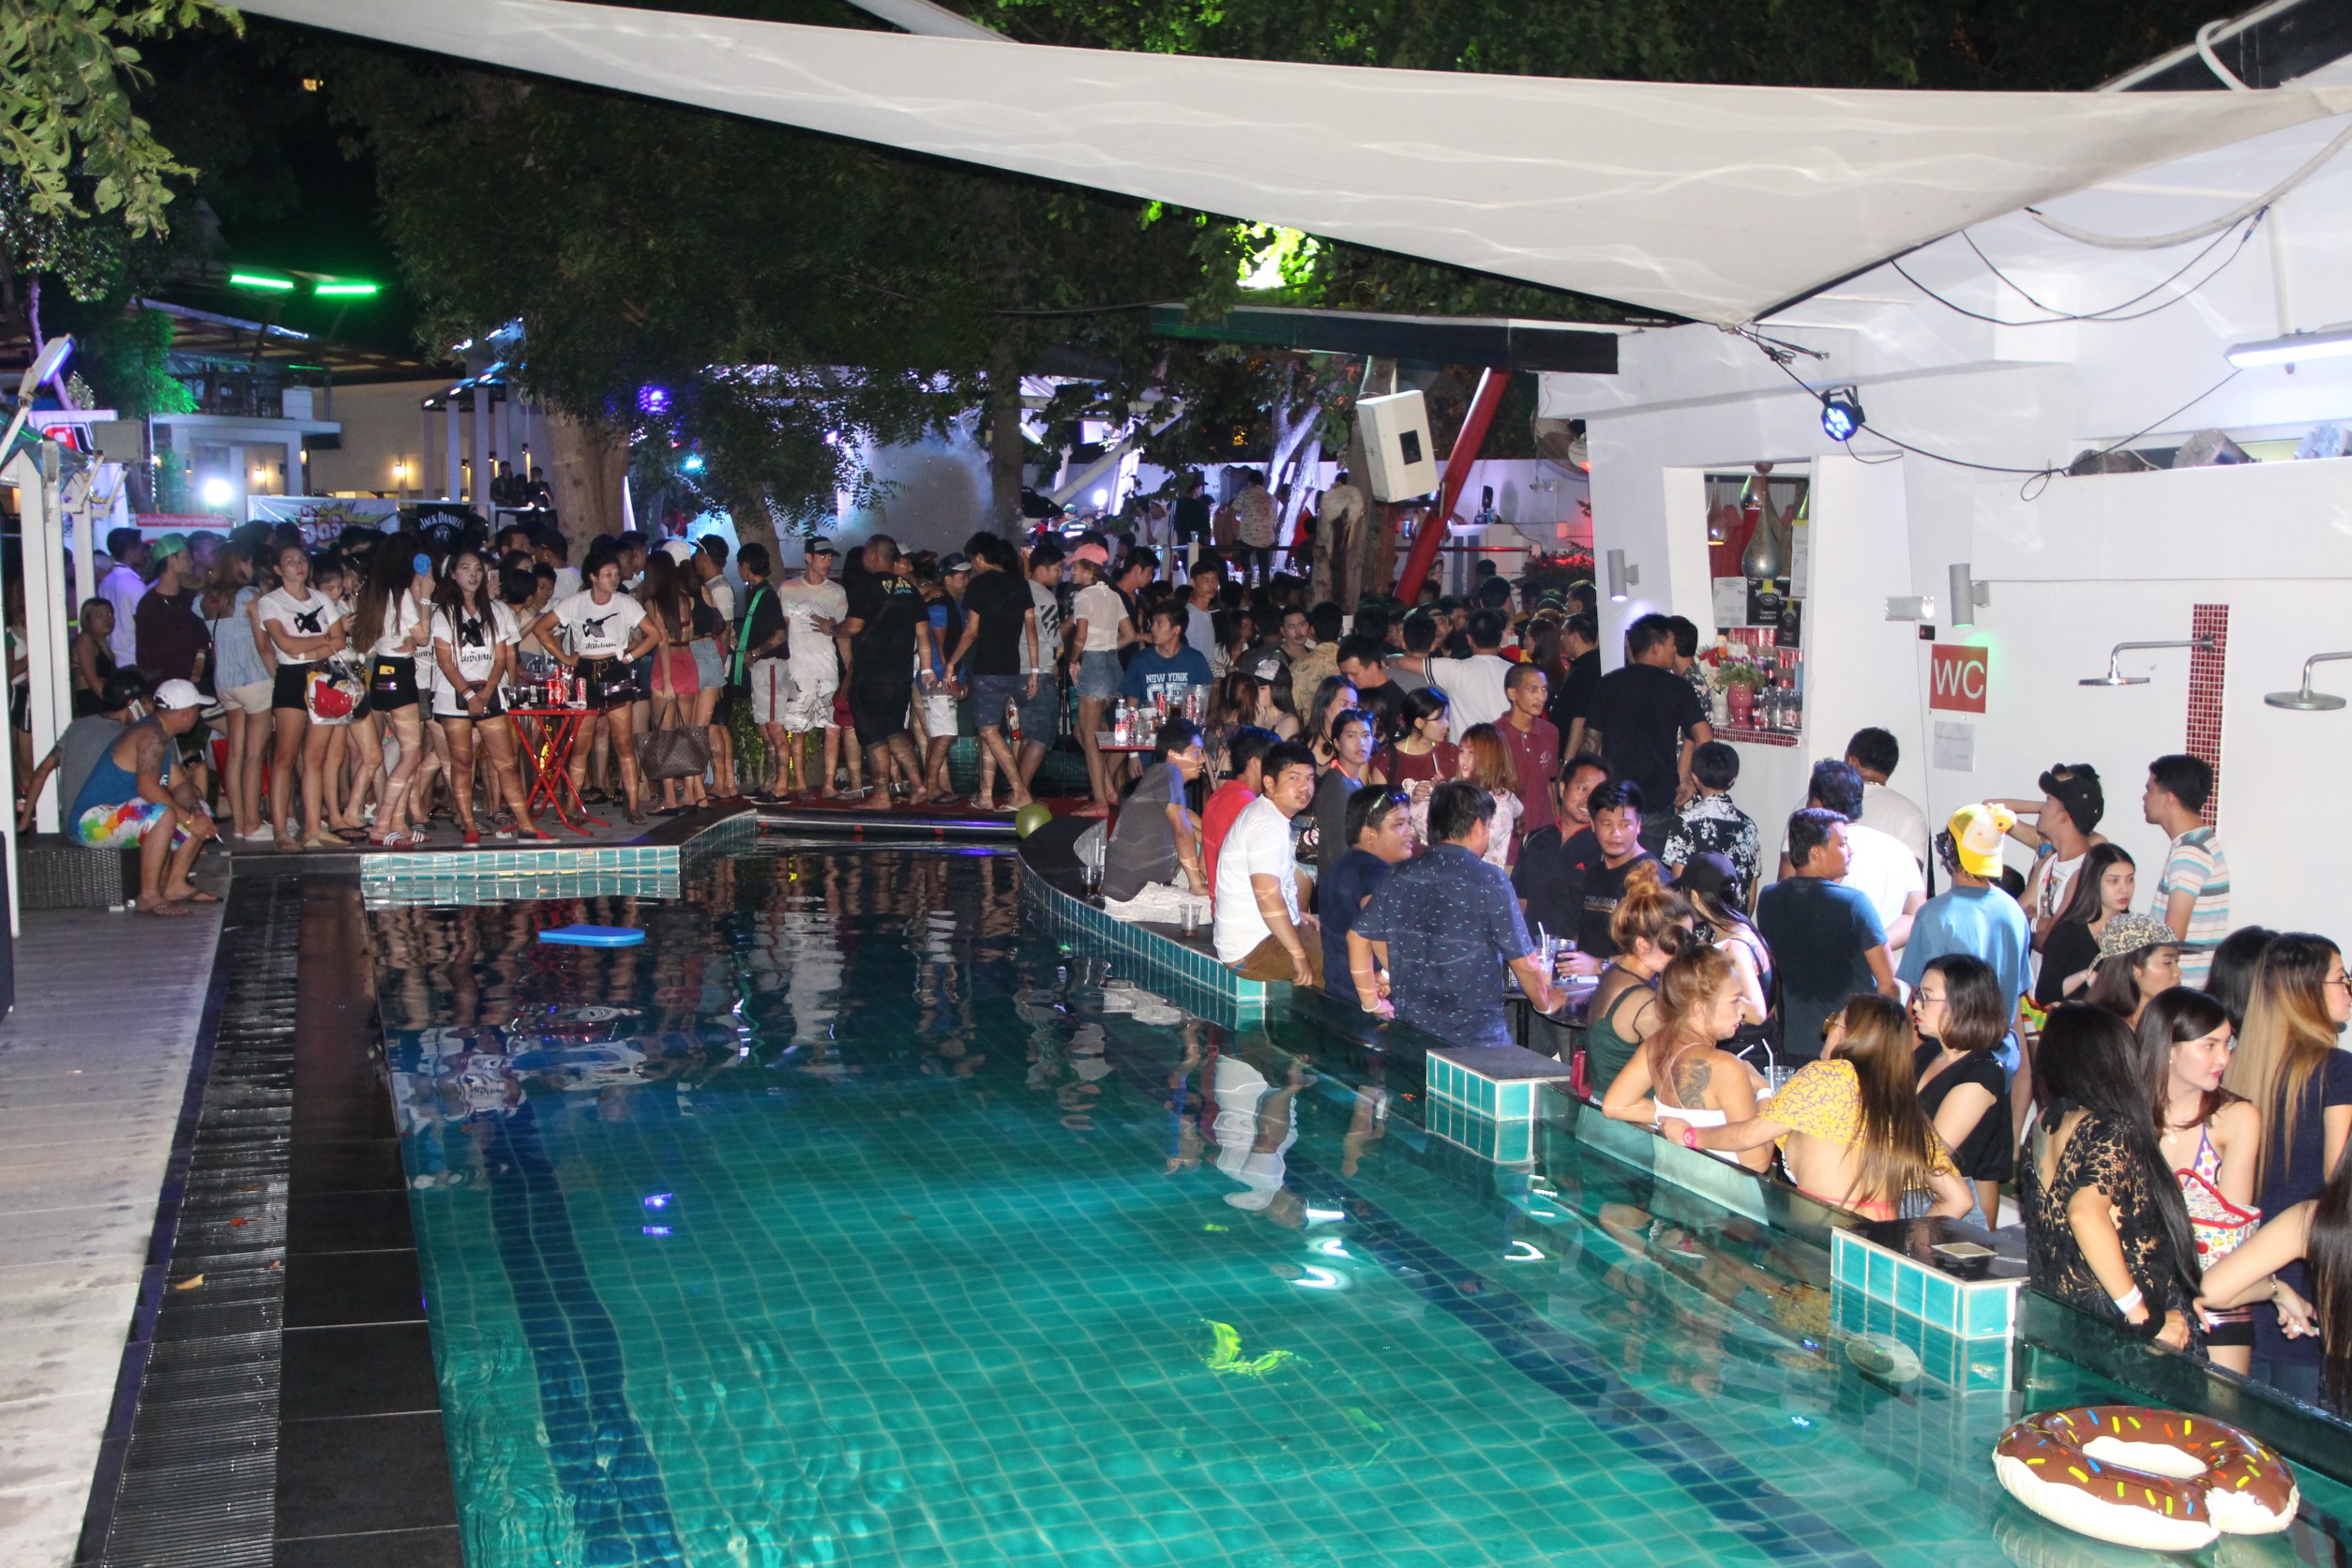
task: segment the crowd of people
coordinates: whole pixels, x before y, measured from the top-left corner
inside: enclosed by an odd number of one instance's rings
[[[1215,683],[1204,723],[1168,722],[1100,847],[1106,907],[1129,917],[1204,919],[1214,956],[1244,978],[1318,987],[1455,1047],[1525,1043],[1573,1061],[1576,1082],[1611,1115],[1787,1181],[1821,1202],[1874,1219],[1936,1214],[2023,1226],[2036,1286],[2081,1309],[2307,1398],[2352,1394],[2352,1184],[2341,1156],[2352,1125],[2352,1058],[2336,1046],[2352,1008],[2340,951],[2324,937],[2233,927],[2226,857],[2204,813],[2213,784],[2209,763],[2182,753],[2150,762],[2140,814],[2168,840],[2152,889],[2142,889],[2131,854],[2100,834],[2106,796],[2092,766],[2053,765],[2032,797],[1968,802],[1937,826],[1890,784],[1902,761],[1892,734],[1868,728],[1815,768],[1771,866],[1757,823],[1731,800],[1740,754],[1713,738],[1688,667],[1696,639],[1659,615],[1632,624],[1621,668],[1600,675],[1589,602],[1540,602],[1516,619],[1482,605],[1453,626],[1442,610],[1313,605],[1259,623],[1213,568],[1181,603],[1146,609],[1157,642],[1173,644],[1208,616],[1191,679]]]

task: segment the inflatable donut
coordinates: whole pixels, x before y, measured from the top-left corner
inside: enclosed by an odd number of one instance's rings
[[[1994,1466],[2004,1487],[2034,1513],[2085,1535],[2130,1546],[2166,1552],[2200,1549],[2223,1533],[2257,1534],[2284,1530],[2296,1515],[2300,1495],[2292,1470],[2274,1453],[2238,1428],[2200,1416],[2133,1406],[2075,1407],[2032,1415],[2008,1428],[1995,1444]]]

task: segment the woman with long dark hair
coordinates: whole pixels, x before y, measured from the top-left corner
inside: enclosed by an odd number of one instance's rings
[[[2312,1377],[2283,1387],[2286,1393],[2342,1411],[2352,1410],[2352,1161],[2340,1162],[2316,1198],[2299,1202],[2269,1220],[2244,1244],[2208,1271],[2200,1304],[2211,1317],[2217,1309],[2257,1304],[2275,1292],[2284,1273],[2297,1270],[2310,1284],[2310,1303],[2289,1320],[2294,1343],[2316,1347]]]
[[[480,834],[475,814],[474,785],[477,736],[490,754],[492,804],[505,801],[492,825],[495,837],[550,838],[532,820],[520,773],[514,725],[504,707],[503,691],[514,670],[520,627],[513,611],[489,594],[487,562],[477,550],[464,548],[451,557],[447,572],[436,589],[431,626],[437,676],[433,686],[433,714],[445,735],[450,758],[450,795],[467,847],[479,845]]]
[[[1443,689],[1431,685],[1406,693],[1400,710],[1400,734],[1377,753],[1373,762],[1385,781],[1402,787],[1416,805],[1424,805],[1436,783],[1457,776],[1459,766],[1457,748],[1448,738],[1451,701]]]
[[[1602,1089],[1612,1083],[1660,1025],[1662,1018],[1655,992],[1657,976],[1692,941],[1693,917],[1688,900],[1664,884],[1655,861],[1638,861],[1627,870],[1623,894],[1610,919],[1610,934],[1617,952],[1601,973],[1598,985],[1587,1005],[1585,1048],[1591,1085]]]
[[[1304,716],[1300,739],[1314,754],[1319,770],[1332,765],[1335,757],[1334,723],[1342,714],[1358,709],[1358,690],[1352,683],[1343,674],[1324,677],[1318,686],[1310,709]]]
[[[2262,1122],[2251,1103],[2221,1086],[2234,1047],[2232,1020],[2215,999],[2186,988],[2175,988],[2151,1000],[2135,1033],[2142,1071],[2160,1086],[2153,1111],[2164,1156],[2179,1184],[2191,1221],[2200,1271],[2208,1271],[2241,1244],[2261,1219],[2253,1200]],[[2243,1308],[2206,1315],[2206,1349],[2216,1364],[2242,1375],[2249,1371],[2254,1342],[2253,1312]]]
[[[2317,1195],[2344,1160],[2348,1135],[2352,1135],[2352,1054],[2337,1048],[2339,1038],[2352,1014],[2343,955],[2332,941],[2310,933],[2286,933],[2271,939],[2257,964],[2244,1022],[2224,1079],[2224,1086],[2251,1101],[2261,1119],[2263,1136],[2255,1168],[2255,1206],[2273,1216]],[[2315,1386],[2320,1356],[2310,1341],[2283,1334],[2278,1311],[2256,1307],[2254,1377],[2293,1394]],[[2282,1271],[2282,1283],[2307,1299],[2311,1282],[2299,1263]]]
[[[2102,935],[2112,917],[2128,912],[2135,893],[2135,866],[2130,854],[2118,845],[2103,843],[2092,846],[2068,887],[2068,899],[2041,942],[2041,966],[2033,995],[2038,1005],[2046,1008],[2079,994],[2091,984]]]
[[[1911,999],[1911,1016],[1919,1040],[1912,1060],[1922,1109],[1933,1122],[1964,1178],[1973,1184],[1987,1226],[1998,1225],[1999,1184],[2013,1175],[2015,1141],[2009,1078],[1996,1052],[2010,1027],[2008,1001],[1994,968],[1973,956],[1954,953],[1930,960]]]
[[[1819,1202],[1876,1220],[1917,1212],[1956,1217],[1970,1214],[1977,1200],[1919,1103],[1911,1063],[1912,1032],[1902,1007],[1883,996],[1855,995],[1827,1024],[1823,1059],[1808,1063],[1777,1091],[1755,1118],[1716,1128],[1698,1128],[1667,1117],[1660,1131],[1690,1147],[1737,1153],[1778,1141],[1789,1178],[1801,1192]]]
[[[2133,1033],[2111,1010],[2084,1003],[2065,1003],[2051,1012],[2042,1036],[2038,1063],[2049,1100],[2028,1138],[2018,1195],[2028,1240],[2032,1288],[2085,1312],[2180,1349],[2190,1342],[2189,1306],[2198,1288],[2193,1231],[2185,1204],[2160,1146],[2152,1108],[2159,1087],[2143,1068]]]
[[[223,706],[227,736],[226,762],[222,781],[222,798],[233,818],[234,837],[242,842],[267,837],[262,822],[261,786],[271,735],[273,679],[258,650],[250,608],[263,593],[253,582],[255,561],[250,550],[231,542],[219,549],[210,580],[199,597],[199,609],[212,641],[216,690]]]
[[[2234,1028],[2242,1028],[2256,967],[2269,942],[2280,933],[2256,925],[2236,928],[2214,946],[2203,989],[2225,1008]]]
[[[272,715],[274,731],[270,786],[275,848],[282,853],[309,847],[341,848],[339,841],[327,836],[325,819],[330,728],[310,722],[306,686],[330,655],[347,643],[341,606],[311,583],[311,558],[298,539],[279,546],[274,560],[279,584],[254,601],[249,610],[264,664],[273,671]],[[304,812],[296,814],[294,792],[299,776]]]
[[[1771,951],[1738,901],[1741,875],[1729,857],[1711,850],[1694,853],[1673,879],[1672,887],[1688,900],[1696,920],[1696,937],[1722,953],[1733,963],[1741,980],[1741,1024],[1727,1048],[1742,1058],[1758,1044],[1770,1045],[1772,1038],[1768,1011],[1772,972]]]
[[[384,784],[378,819],[368,834],[368,842],[385,849],[422,846],[427,836],[409,827],[410,789],[424,756],[423,715],[416,655],[430,646],[430,563],[417,535],[404,533],[381,540],[372,553],[367,577],[355,597],[352,643],[369,659],[369,700],[371,712],[383,718],[397,752]],[[374,760],[363,757],[362,767]]]
[[[648,556],[639,598],[659,642],[652,661],[650,731],[700,730],[693,717],[701,684],[692,644],[706,630],[716,635],[716,612],[701,600],[692,582],[666,550],[656,550]],[[703,793],[701,776],[660,779],[660,811],[666,814],[701,804]]]
[[[600,725],[608,731],[617,759],[630,822],[645,822],[632,729],[631,704],[639,695],[629,675],[629,663],[656,645],[656,632],[645,626],[643,607],[620,589],[621,566],[616,552],[596,548],[586,560],[582,590],[552,604],[535,623],[532,633],[552,648],[560,627],[565,638],[557,659],[586,684],[587,707],[596,716],[583,723],[569,768],[575,792],[583,783],[595,729]]]

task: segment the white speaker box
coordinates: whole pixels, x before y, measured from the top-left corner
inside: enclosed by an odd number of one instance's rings
[[[1439,489],[1440,477],[1423,392],[1417,390],[1361,400],[1356,406],[1369,469],[1370,494],[1378,501],[1395,501],[1425,495]]]

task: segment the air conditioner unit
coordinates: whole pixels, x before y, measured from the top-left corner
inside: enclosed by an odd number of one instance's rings
[[[1361,400],[1356,406],[1370,472],[1368,476],[1373,499],[1386,502],[1423,496],[1438,489],[1440,478],[1423,393],[1418,390]]]

